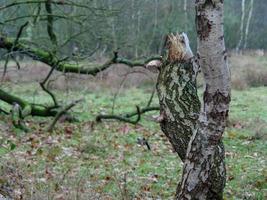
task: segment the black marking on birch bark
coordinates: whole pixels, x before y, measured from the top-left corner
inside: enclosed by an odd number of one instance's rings
[[[212,27],[212,23],[207,17],[204,13],[198,13],[197,18],[197,32],[199,36],[200,39],[203,40],[204,40],[209,37],[209,33],[210,33]]]
[[[204,93],[204,102],[208,104],[212,102],[216,102],[216,104],[221,103],[229,104],[231,100],[231,98],[229,94],[226,96],[218,90],[214,93],[209,93],[208,89],[209,90],[208,86],[207,85],[205,92]]]
[[[212,6],[213,8],[217,8],[216,7],[219,2],[222,3],[223,3],[223,0],[196,0],[196,5],[200,8],[198,9],[203,9],[207,6]]]
[[[225,96],[221,93],[217,91],[215,94],[210,94],[207,92],[204,93],[204,101],[208,104],[213,103],[212,110],[208,113],[207,117],[210,117],[216,121],[225,121],[228,116],[228,109],[223,108],[222,109],[223,105],[228,105],[230,102],[231,101],[230,94],[229,94],[226,96]]]
[[[224,35],[223,35],[219,37],[219,40],[223,40],[224,39]]]
[[[224,60],[226,61],[228,56],[227,54],[227,50],[226,49],[222,52]]]

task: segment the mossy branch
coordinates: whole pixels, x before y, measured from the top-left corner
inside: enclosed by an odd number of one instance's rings
[[[1,100],[11,105],[17,104],[20,106],[22,115],[22,118],[24,118],[29,115],[36,116],[40,116],[44,117],[51,116],[55,116],[57,113],[58,112],[50,107],[48,107],[32,104],[25,100],[9,93],[4,91],[5,90],[0,89],[0,100]]]
[[[95,75],[100,72],[103,71],[111,66],[111,65],[116,64],[124,64],[130,67],[134,67],[138,66],[145,67],[146,64],[152,60],[159,60],[163,59],[159,56],[154,56],[144,61],[131,61],[127,59],[121,58],[118,56],[118,52],[114,52],[114,54],[112,58],[105,63],[101,65],[95,65],[91,67],[86,67],[82,65],[71,63],[65,62],[61,62],[59,58],[52,53],[39,48],[32,47],[28,45],[23,42],[19,42],[16,44],[14,44],[15,40],[7,37],[0,36],[0,48],[11,50],[11,48],[13,52],[18,52],[20,53],[28,56],[35,60],[42,62],[46,64],[51,67],[56,65],[55,70],[67,73],[75,73],[82,74]]]

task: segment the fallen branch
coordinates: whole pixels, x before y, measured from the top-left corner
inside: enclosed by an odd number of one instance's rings
[[[2,113],[6,115],[8,115],[10,113],[6,111],[1,108],[0,109],[0,113]]]
[[[79,100],[77,100],[66,106],[59,111],[56,115],[54,119],[50,125],[48,126],[47,130],[48,132],[52,132],[52,131],[54,128],[57,122],[61,117],[63,115],[67,113],[67,111],[68,111],[80,102],[83,100],[81,99]]]
[[[29,102],[16,96],[10,94],[0,89],[0,100],[1,100],[11,105],[12,107],[11,113],[13,125],[17,128],[21,129],[27,132],[29,129],[24,125],[23,120],[28,116],[52,117],[56,117],[55,118],[47,130],[52,130],[58,120],[64,114],[74,106],[82,100],[78,100],[73,102],[65,107],[56,106],[47,106],[29,103]],[[66,117],[69,121],[73,121],[76,120],[75,118],[70,115],[66,115]],[[10,114],[0,108],[0,113],[2,112],[5,114]]]
[[[1,100],[11,105],[14,105],[14,103],[18,104],[21,108],[23,115],[23,117],[26,117],[27,115],[36,116],[40,116],[45,117],[50,116],[54,116],[58,113],[57,112],[54,108],[53,110],[54,107],[47,107],[39,105],[29,103],[29,102],[18,97],[14,95],[8,94],[10,93],[3,91],[5,90],[0,89],[0,100]]]
[[[161,109],[157,106],[153,106],[155,107],[147,107],[140,110],[140,114],[143,114],[147,112],[155,111],[159,111]],[[133,113],[128,113],[124,115],[125,117],[130,118],[135,116],[139,113],[135,112],[131,112]]]
[[[141,115],[147,112],[154,111],[158,111],[159,109],[159,107],[149,107],[141,109],[137,106],[137,110],[138,111],[129,113],[122,115],[99,115],[96,117],[96,121],[99,122],[100,122],[104,119],[113,119],[124,122],[133,124],[137,124],[140,120],[141,119]],[[132,120],[131,118],[137,115],[138,116],[136,120]]]

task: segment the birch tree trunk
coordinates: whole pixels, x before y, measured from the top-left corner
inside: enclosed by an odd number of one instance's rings
[[[223,0],[196,0],[196,5],[197,11],[196,16],[198,40],[198,57],[201,68],[204,75],[205,83],[203,105],[198,122],[197,128],[192,136],[188,146],[186,160],[184,164],[183,174],[180,188],[177,194],[177,199],[223,199],[223,190],[225,185],[226,175],[224,160],[224,149],[222,141],[222,136],[225,128],[228,115],[230,99],[230,75],[227,58],[224,39],[223,20]]]
[[[109,16],[107,19],[108,25],[111,26],[111,33],[113,45],[113,49],[117,50],[118,48],[118,46],[116,34],[115,19],[115,17],[113,16]],[[112,12],[113,9],[112,2],[113,1],[109,0],[108,3],[108,7],[110,12]]]
[[[244,28],[245,12],[245,4],[246,0],[242,0],[242,12],[240,28],[240,38],[236,48],[236,51],[239,52],[239,50],[240,50],[244,35]]]
[[[249,29],[252,16],[253,10],[254,0],[251,0],[250,3],[250,7],[249,14],[246,26],[245,35],[244,49],[248,48],[247,47],[247,44]]]
[[[188,4],[187,0],[184,0],[184,4],[183,8],[184,14],[184,18],[185,30],[183,31],[187,32],[188,30],[188,23],[187,25],[188,21],[188,17],[187,4]]]
[[[184,200],[191,200],[195,199],[204,200],[222,200],[226,177],[226,172],[224,160],[224,147],[222,141],[222,136],[225,128],[228,115],[230,99],[230,77],[224,39],[223,20],[223,0],[196,0],[196,21],[198,40],[198,53],[197,58],[205,79],[204,95],[203,104],[201,110],[196,88],[196,78],[198,70],[198,63],[194,58],[190,49],[188,40],[186,34],[178,35],[168,35],[166,42],[166,52],[161,65],[157,85],[161,114],[159,118],[162,130],[168,138],[176,151],[184,163],[182,179],[177,188],[175,199]]]

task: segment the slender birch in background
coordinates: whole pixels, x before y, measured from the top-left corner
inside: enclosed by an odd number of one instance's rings
[[[236,50],[238,53],[241,47],[244,35],[244,28],[245,12],[245,4],[246,0],[242,0],[242,10],[240,28],[240,38],[236,48]]]
[[[117,40],[115,22],[115,17],[113,16],[111,16],[107,18],[108,25],[111,26],[111,34],[113,43],[113,47],[116,51],[118,48],[118,44]],[[108,2],[108,7],[110,12],[112,12],[113,8],[112,3],[114,3],[110,0]]]
[[[253,12],[253,10],[254,0],[251,0],[250,3],[250,7],[249,14],[246,26],[245,35],[244,49],[245,49],[247,48],[248,38],[249,29],[250,25]]]
[[[188,30],[188,23],[187,25],[188,21],[188,17],[187,4],[187,0],[184,0],[184,4],[183,8],[184,12],[184,18],[185,30],[183,31],[187,32]]]

